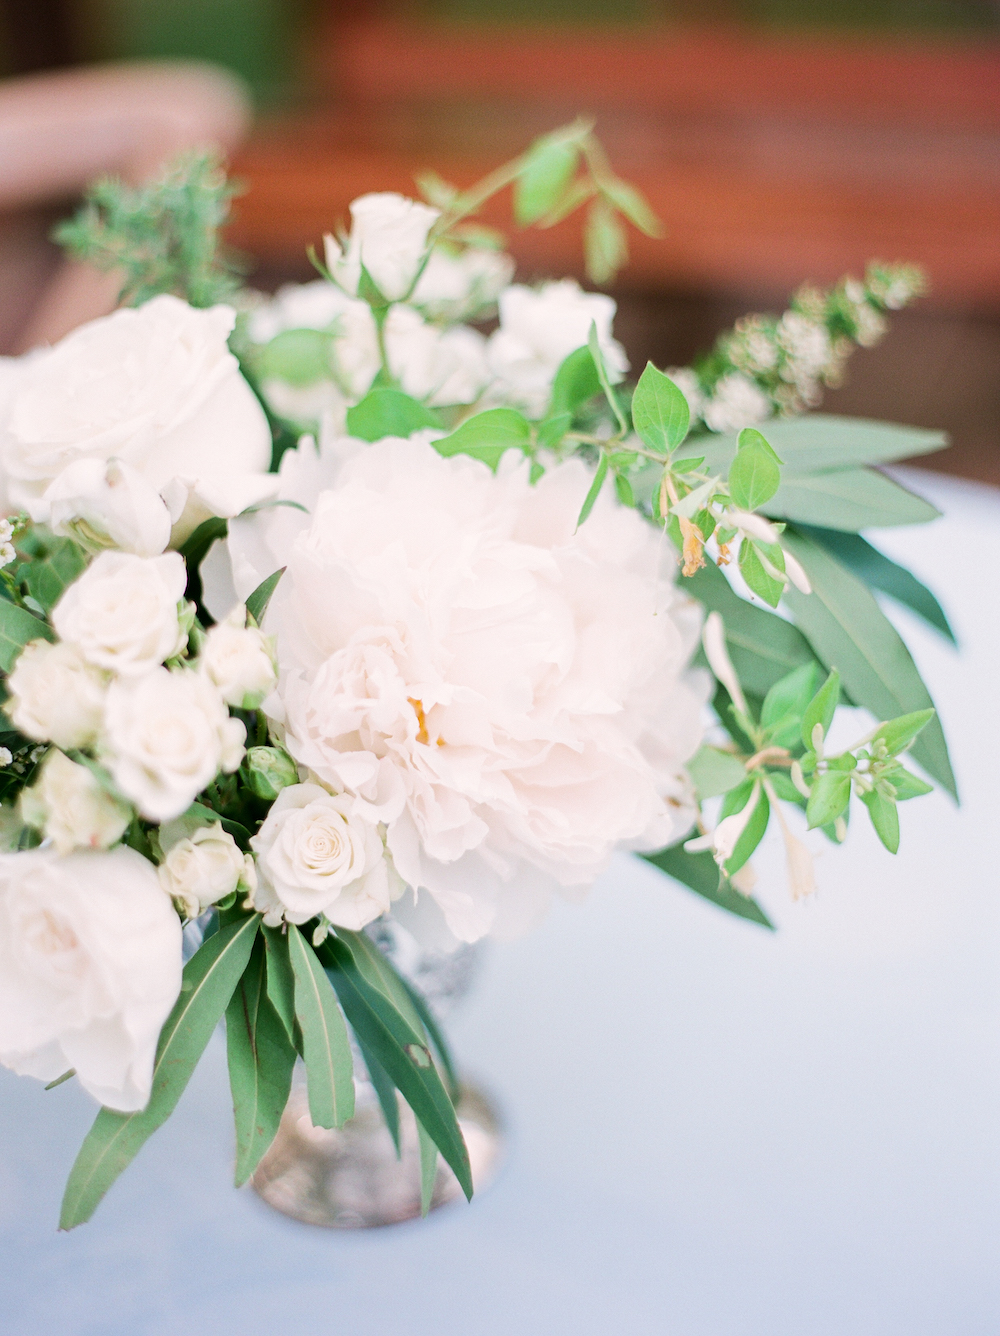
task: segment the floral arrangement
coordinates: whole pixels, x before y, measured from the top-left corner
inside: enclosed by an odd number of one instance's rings
[[[626,255],[621,217],[655,234],[658,225],[638,192],[614,176],[588,124],[574,123],[466,193],[427,177],[424,202],[376,193],[353,202],[350,231],[326,238],[320,278],[266,298],[243,287],[217,241],[231,189],[211,157],[189,158],[141,193],[103,182],[60,237],[76,255],[126,273],[125,306],[2,368],[0,644],[7,726],[0,739],[0,1062],[54,1085],[72,1076],[103,1105],[69,1176],[60,1225],[80,1224],[175,1105],[219,1020],[225,1018],[237,1140],[236,1183],[246,1182],[274,1137],[301,1056],[313,1123],[337,1127],[353,1115],[352,1036],[398,1139],[397,1089],[418,1120],[425,1205],[440,1153],[471,1196],[470,1166],[454,1110],[455,1077],[444,1040],[424,1001],[364,931],[381,916],[421,914],[461,941],[527,931],[557,894],[577,900],[622,848],[724,909],[770,927],[754,898],[750,858],[774,813],[785,842],[793,895],[813,889],[812,858],[796,824],[843,841],[854,796],[891,852],[899,845],[898,803],[931,789],[901,761],[907,751],[929,777],[955,792],[944,737],[912,658],[871,591],[900,600],[951,635],[931,593],[862,538],[859,530],[931,520],[933,508],[873,466],[941,446],[935,433],[802,413],[920,286],[913,269],[878,265],[826,292],[803,288],[782,317],[747,316],[695,367],[629,372],[613,333],[614,301],[568,280],[522,287],[495,235],[469,221],[490,193],[512,184],[517,222],[545,225],[584,205],[590,275],[607,280]],[[873,725],[848,748],[830,741],[839,703],[867,709]]]

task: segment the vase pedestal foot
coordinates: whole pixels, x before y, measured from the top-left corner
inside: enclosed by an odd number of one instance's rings
[[[401,1154],[399,1160],[376,1099],[361,1088],[355,1116],[338,1131],[314,1127],[310,1119],[305,1085],[294,1085],[275,1140],[250,1180],[254,1190],[267,1204],[282,1213],[307,1223],[341,1229],[369,1228],[403,1222],[420,1216],[420,1165],[416,1122],[408,1106],[399,1098]],[[463,1084],[456,1112],[468,1148],[475,1192],[480,1192],[493,1180],[502,1156],[503,1142],[498,1117],[482,1092]],[[452,1171],[440,1157],[431,1205],[432,1211],[465,1196]]]

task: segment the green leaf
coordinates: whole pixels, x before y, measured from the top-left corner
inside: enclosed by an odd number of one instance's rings
[[[776,607],[785,590],[785,585],[775,579],[764,569],[757,543],[745,537],[740,546],[738,565],[744,580],[751,591],[759,596],[772,607]]]
[[[806,596],[790,588],[785,597],[797,623],[821,660],[828,665],[837,664],[844,687],[853,702],[882,720],[934,706],[928,692],[901,637],[882,612],[866,586],[822,548],[793,530],[787,530],[782,541],[805,569],[814,593]],[[957,790],[939,717],[933,718],[913,744],[912,757],[957,798]]]
[[[785,478],[774,496],[760,507],[768,516],[836,530],[855,532],[861,529],[899,526],[927,522],[938,517],[940,512],[932,505],[876,470],[861,468],[814,474],[807,477]]]
[[[767,423],[768,440],[784,461],[784,479],[895,461],[940,450],[947,446],[948,440],[944,433],[861,419],[814,413],[790,419],[775,419]],[[705,452],[708,471],[724,473],[737,453],[737,434],[716,436],[706,435],[698,437],[698,449]]]
[[[282,330],[261,350],[257,362],[261,379],[278,379],[292,386],[303,388],[332,377],[331,355],[331,336],[329,332],[308,328]]]
[[[479,459],[495,471],[504,453],[512,447],[530,454],[531,442],[531,425],[523,415],[511,408],[500,407],[484,411],[469,418],[448,436],[433,442],[435,448],[441,456],[449,457],[461,453]]]
[[[416,1124],[418,1136],[421,1171],[421,1214],[424,1218],[430,1210],[437,1173],[437,1164],[438,1152],[433,1140],[425,1130],[418,1118]]]
[[[807,815],[808,827],[812,829],[830,824],[843,814],[849,803],[851,790],[851,775],[842,771],[830,770],[816,777],[811,787],[811,791],[807,806]]]
[[[151,1097],[144,1111],[124,1114],[105,1108],[100,1111],[77,1156],[64,1192],[59,1228],[68,1230],[88,1220],[110,1186],[130,1163],[147,1139],[172,1113],[215,1028],[221,1018],[246,967],[260,925],[259,914],[229,923],[206,940],[184,968],[180,995],[161,1031],[154,1068]]]
[[[687,763],[688,773],[695,787],[698,800],[703,801],[727,792],[745,781],[747,776],[744,764],[738,757],[709,746],[703,746]]]
[[[289,1095],[296,1052],[282,1021],[269,1000],[265,985],[265,946],[258,936],[247,967],[226,1011],[227,1051],[236,1133],[235,1186],[242,1186],[254,1171],[276,1135]]]
[[[680,445],[687,435],[690,424],[690,409],[685,395],[669,377],[655,367],[652,362],[648,362],[640,378],[633,396],[631,410],[634,428],[648,449],[666,453]]]
[[[933,792],[934,788],[901,766],[886,777],[893,786],[897,802],[904,801]]]
[[[608,471],[608,454],[602,450],[595,474],[577,520],[577,530],[584,523],[589,516],[595,504]]]
[[[339,1127],[354,1114],[353,1061],[345,1023],[329,980],[315,952],[295,925],[289,925],[287,933],[290,959],[295,977],[295,1012],[302,1032],[304,1061],[306,1066],[308,1099],[311,1119],[316,1126],[327,1128]]]
[[[274,572],[261,583],[248,597],[246,601],[247,612],[251,615],[258,626],[261,624],[272,596],[286,568],[282,567]]]
[[[762,726],[772,731],[779,724],[790,718],[795,721],[795,738],[799,734],[801,718],[807,706],[816,693],[819,676],[818,664],[814,660],[797,668],[773,685],[765,697],[760,718]],[[790,743],[780,742],[775,734],[774,740],[780,745],[791,745]]]
[[[86,554],[72,539],[46,536],[44,543],[44,555],[35,557],[20,568],[20,573],[30,594],[47,613],[51,611],[67,588],[82,574],[87,564]]]
[[[360,402],[347,411],[346,422],[349,436],[371,442],[387,437],[408,437],[417,431],[427,428],[440,429],[441,423],[437,416],[424,405],[399,390],[388,387],[378,387],[371,390]]]
[[[832,669],[826,680],[813,697],[803,712],[801,734],[804,745],[807,749],[815,749],[813,741],[813,733],[817,724],[821,725],[823,737],[828,733],[840,698],[840,676],[836,669]]]
[[[592,321],[588,338],[588,346],[598,377],[602,389],[615,417],[621,434],[625,435],[627,431],[627,425],[616,393],[612,387],[599,341],[596,321]]]
[[[877,790],[872,790],[860,796],[867,807],[872,824],[882,843],[890,853],[897,854],[899,843],[899,822],[896,802],[891,798],[885,796]]]
[[[0,668],[5,673],[10,673],[21,651],[27,643],[39,639],[55,641],[55,634],[49,625],[30,613],[5,599],[0,599]]]
[[[394,1084],[371,1050],[355,1035],[355,1039],[362,1054],[370,1080],[380,1104],[386,1126],[395,1147],[397,1159],[401,1159],[401,1142],[399,1105]]]
[[[572,425],[572,414],[564,411],[548,417],[539,424],[537,430],[537,445],[543,449],[553,449],[557,447]]]
[[[729,472],[728,481],[731,496],[738,507],[746,511],[755,511],[774,496],[778,489],[781,481],[779,462],[773,450],[761,433],[750,427],[740,432],[738,452]]]
[[[598,198],[590,205],[584,227],[584,237],[585,267],[588,278],[596,285],[603,286],[611,282],[628,259],[628,248],[626,234],[614,211],[603,198]]]
[[[218,540],[224,540],[228,533],[228,521],[222,518],[212,517],[199,524],[178,550],[185,561],[187,572],[185,596],[198,607],[199,612],[205,613],[202,607],[202,586],[200,574],[200,565],[212,545]],[[207,622],[212,620],[205,614]]]
[[[268,997],[276,1013],[281,1020],[290,1041],[298,1052],[302,1050],[301,1032],[295,1014],[295,979],[289,953],[287,933],[278,928],[262,926],[262,934],[266,955],[266,988]]]
[[[772,930],[774,926],[757,902],[735,890],[727,878],[722,876],[710,852],[688,853],[678,844],[652,854],[639,855],[670,877],[727,912],[746,919]]]
[[[885,742],[889,755],[895,756],[905,750],[935,715],[935,711],[929,708],[919,711],[913,712],[882,724],[873,740],[881,740]]]
[[[556,208],[575,173],[579,159],[579,150],[576,144],[546,136],[540,139],[529,149],[514,185],[513,198],[515,219],[519,227],[528,226]]]
[[[687,579],[685,588],[710,611],[719,611],[724,621],[727,648],[737,676],[745,691],[752,695],[763,696],[793,669],[805,663],[815,662],[816,658],[808,642],[799,630],[785,619],[751,604],[736,594],[720,570],[715,565],[707,565]]]
[[[588,347],[583,346],[570,353],[560,365],[554,377],[551,400],[546,420],[550,420],[564,413],[572,415],[584,404],[601,391],[601,384],[593,358]]]
[[[663,225],[640,191],[630,184],[618,178],[613,178],[601,180],[601,191],[611,204],[641,231],[646,235],[656,240],[664,235]]]
[[[767,829],[770,811],[769,801],[766,793],[761,787],[754,798],[752,793],[748,800],[755,803],[753,811],[736,844],[733,853],[724,865],[727,874],[730,878],[739,871],[752,855]],[[744,803],[734,810],[742,810]]]
[[[798,525],[804,533],[829,552],[870,587],[891,597],[912,610],[953,644],[957,641],[943,610],[933,593],[910,572],[892,561],[857,534],[812,526]]]
[[[321,949],[345,1013],[358,1038],[375,1056],[422,1123],[455,1173],[467,1196],[471,1198],[473,1189],[468,1154],[449,1095],[437,1071],[426,1043],[380,990],[371,986],[359,969],[347,943],[329,936]]]

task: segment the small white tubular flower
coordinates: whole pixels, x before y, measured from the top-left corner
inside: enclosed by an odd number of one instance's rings
[[[145,557],[161,554],[170,543],[171,515],[162,497],[141,473],[121,460],[81,459],[65,468],[44,492],[44,499],[49,511],[49,524],[55,532],[73,537],[91,550],[112,547]]]
[[[735,507],[730,507],[726,513],[726,522],[751,537],[770,544],[778,543],[780,539],[779,531],[765,518],[752,512],[745,511]]]
[[[722,377],[716,384],[712,395],[703,406],[702,415],[707,426],[714,432],[736,432],[747,426],[756,425],[771,416],[772,406],[770,399],[751,379],[739,372],[731,372]]]
[[[241,721],[231,718],[217,690],[205,676],[186,669],[172,671],[156,667],[141,678],[120,679],[111,685],[107,699],[102,747],[116,784],[148,820],[163,821],[179,816],[220,770],[229,774],[239,766],[244,752],[245,728]]]
[[[772,791],[771,810],[776,813],[784,842],[789,883],[793,899],[798,900],[807,897],[816,891],[816,885],[813,855],[806,845],[794,835],[788,825],[780,805]]]
[[[136,308],[122,309],[81,326],[52,347],[23,360],[14,388],[0,409],[0,457],[13,507],[25,507],[37,521],[49,521],[48,487],[67,468],[81,460],[120,460],[140,473],[156,492],[172,494],[173,541],[179,542],[209,514],[231,516],[270,493],[271,436],[265,414],[226,344],[236,316],[228,305],[201,311],[165,293]]]
[[[257,627],[246,627],[246,607],[242,603],[233,609],[224,620],[209,630],[197,661],[198,668],[205,673],[229,706],[247,709],[255,709],[273,689],[277,680],[274,638],[263,634]]]
[[[273,925],[283,920],[298,924],[323,913],[333,925],[358,930],[387,911],[404,888],[387,858],[380,827],[356,811],[361,805],[348,794],[335,795],[313,782],[286,787],[278,795],[266,819],[251,845],[257,855],[259,882],[253,897],[254,907],[265,912],[265,922]]]
[[[0,1063],[21,1074],[49,1081],[73,1067],[83,1088],[106,1106],[126,1113],[143,1108],[149,1099],[158,1035],[180,991],[182,962],[180,921],[161,889],[153,866],[134,850],[121,846],[107,852],[78,852],[62,858],[51,848],[0,855]]]
[[[61,751],[51,750],[45,760],[36,783],[22,791],[20,799],[21,813],[26,823],[42,831],[61,855],[80,848],[107,849],[122,836],[132,816],[131,809],[102,786],[91,770],[70,760]]]
[[[686,842],[684,848],[689,852],[699,852],[710,849],[716,862],[721,869],[732,856],[738,842],[753,815],[760,800],[761,786],[757,780],[745,805],[741,810],[726,817],[717,825],[714,831]]]
[[[89,567],[65,592],[52,612],[52,624],[62,640],[78,645],[83,656],[92,664],[124,676],[139,676],[180,652],[187,640],[178,618],[178,605],[184,594],[187,576],[183,557],[173,552],[150,558],[109,551],[98,556]]]
[[[612,337],[612,324],[617,304],[605,294],[585,293],[573,279],[547,283],[536,289],[514,284],[501,293],[499,300],[500,325],[487,342],[487,359],[497,382],[496,394],[537,414],[544,412],[556,371],[566,356],[588,342],[591,325],[596,323],[598,340],[612,382],[620,380],[629,366],[624,349]]]
[[[683,836],[694,816],[684,765],[699,745],[708,674],[689,675],[687,666],[700,629],[700,611],[671,582],[669,560],[655,532],[637,514],[602,495],[584,526],[576,522],[592,478],[580,460],[558,465],[532,486],[529,462],[508,453],[496,473],[469,457],[442,458],[426,440],[386,440],[358,449],[348,442],[286,454],[288,479],[313,480],[312,516],[264,512],[240,523],[230,541],[236,590],[243,596],[270,571],[288,564],[268,610],[267,629],[277,634],[281,679],[265,709],[284,728],[284,744],[294,759],[333,792],[351,794],[356,815],[386,826],[386,842],[401,878],[432,893],[456,936],[468,941],[490,933],[517,934],[543,915],[554,893],[578,894],[599,875],[616,847],[656,850]]]
[[[432,319],[454,321],[466,319],[494,302],[513,277],[515,265],[511,256],[493,250],[470,248],[455,254],[439,246],[433,249],[409,301]]]
[[[354,200],[350,206],[352,226],[345,250],[330,233],[324,237],[327,268],[336,281],[351,295],[357,295],[362,265],[383,296],[390,301],[398,301],[408,296],[428,247],[428,233],[441,214],[438,210],[393,192],[367,194]]]
[[[95,739],[101,726],[108,681],[107,674],[86,661],[77,645],[36,640],[29,643],[18,657],[7,681],[9,696],[4,708],[14,725],[26,736],[36,741],[50,741],[65,749],[89,746]]]
[[[196,828],[188,837],[182,838],[171,846],[158,870],[160,885],[185,917],[194,918],[241,887],[252,892],[258,884],[253,858],[240,850],[232,836],[217,822]]]
[[[785,572],[793,585],[801,592],[809,595],[812,591],[811,584],[805,571],[798,560],[788,550],[783,548],[783,552],[785,567]]]
[[[425,322],[421,315],[410,306],[396,305],[391,308],[385,321],[385,346],[390,368],[407,394],[435,405],[469,404],[476,400],[491,378],[485,355],[486,339],[477,331],[462,325],[443,330]]]
[[[747,703],[727,650],[723,619],[717,611],[713,611],[707,616],[702,633],[702,640],[706,656],[713,673],[729,693],[734,705],[744,716],[748,715]]]

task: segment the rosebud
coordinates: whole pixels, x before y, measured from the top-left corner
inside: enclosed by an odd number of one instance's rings
[[[256,796],[267,801],[273,801],[282,789],[298,783],[297,767],[290,755],[283,748],[256,746],[247,751],[244,766],[249,787]]]

